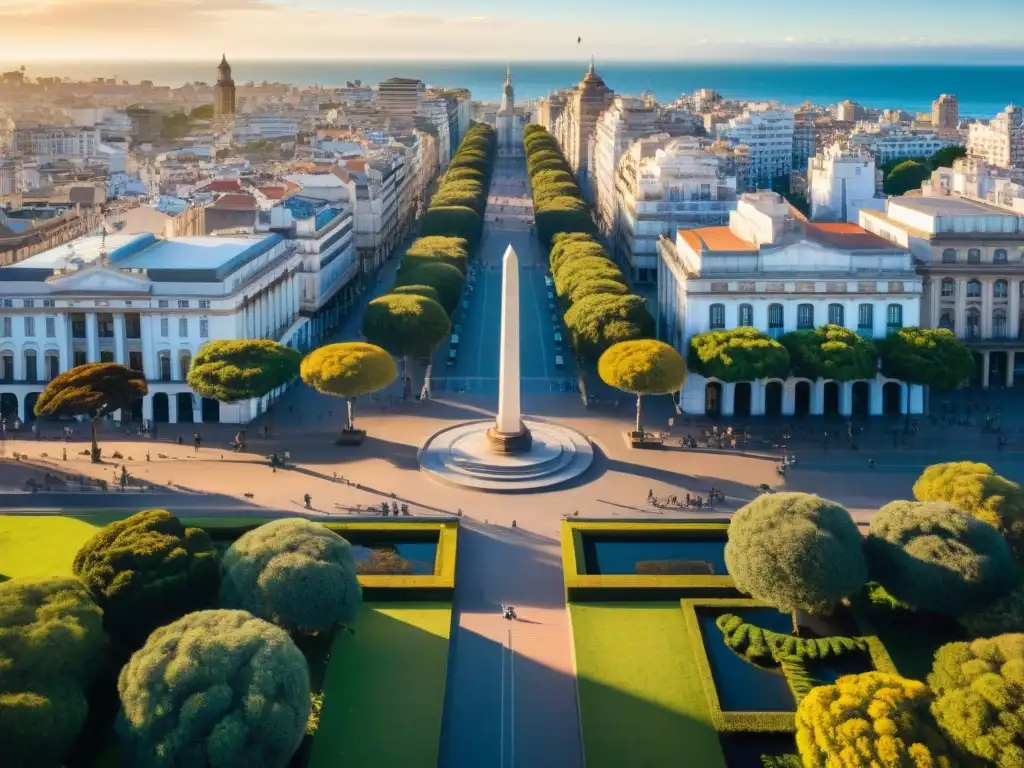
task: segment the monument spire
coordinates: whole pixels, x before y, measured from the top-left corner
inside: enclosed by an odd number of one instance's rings
[[[519,327],[520,313],[519,290],[519,266],[518,257],[510,243],[504,254],[503,261],[499,379],[499,393],[498,412],[495,425],[488,433],[488,439],[492,450],[499,453],[515,453],[529,450],[532,442],[529,430],[523,424],[521,412],[520,383],[520,344]]]

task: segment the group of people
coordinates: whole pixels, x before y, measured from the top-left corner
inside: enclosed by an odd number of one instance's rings
[[[707,498],[699,495],[692,495],[688,493],[681,499],[674,495],[663,498],[656,497],[652,488],[649,491],[647,499],[648,503],[657,508],[682,508],[711,509],[716,502],[724,502],[724,495],[712,486]]]
[[[404,503],[399,507],[398,503],[394,501],[390,503],[386,502],[381,502],[381,516],[389,517],[389,512],[394,516],[399,516],[399,514],[406,516],[411,516],[410,508],[408,504]]]

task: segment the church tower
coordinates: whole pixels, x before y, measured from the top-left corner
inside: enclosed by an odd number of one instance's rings
[[[226,56],[222,54],[222,60],[218,67],[219,76],[213,90],[214,104],[214,114],[216,118],[230,118],[235,116],[236,101],[235,84],[232,78],[231,68],[226,60]]]
[[[506,115],[514,113],[514,87],[513,89],[510,67],[510,63],[508,63],[505,82],[503,90],[500,113]]]

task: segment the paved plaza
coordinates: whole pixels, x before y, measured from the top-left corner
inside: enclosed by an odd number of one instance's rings
[[[357,402],[356,422],[369,436],[360,449],[333,444],[344,420],[345,403],[298,385],[247,430],[247,451],[235,454],[227,445],[238,429],[227,425],[161,425],[156,440],[107,428],[100,437],[106,464],[93,466],[80,452],[88,448],[86,424],[65,442],[56,425],[44,425],[40,440],[24,430],[3,440],[5,458],[24,453],[25,461],[0,463],[0,490],[17,490],[46,473],[103,479],[116,486],[123,466],[134,480],[162,489],[151,494],[64,491],[5,498],[7,508],[142,508],[154,505],[211,516],[304,513],[304,493],[316,513],[334,516],[371,513],[384,501],[409,504],[413,515],[463,513],[455,609],[441,752],[441,766],[547,766],[573,768],[583,765],[568,621],[562,585],[558,527],[563,516],[652,519],[725,517],[758,494],[761,486],[818,493],[848,506],[860,522],[888,500],[910,497],[912,482],[927,463],[971,456],[992,463],[999,472],[1017,478],[1024,457],[1016,451],[979,453],[987,438],[974,429],[924,426],[911,447],[889,448],[884,426],[878,426],[855,451],[838,438],[827,449],[809,434],[787,479],[778,477],[774,458],[741,453],[628,450],[622,436],[633,420],[633,403],[624,396],[619,406],[588,410],[562,383],[576,378],[569,353],[562,367],[555,366],[557,322],[551,316],[541,248],[528,229],[532,213],[523,164],[500,160],[492,185],[484,241],[461,318],[458,362],[449,369],[445,346],[434,365],[434,400],[402,402],[399,389]],[[594,464],[582,478],[566,486],[527,494],[495,494],[437,483],[419,469],[416,452],[432,433],[461,421],[493,417],[497,402],[501,255],[511,241],[522,261],[522,402],[525,415],[557,421],[588,436],[595,448]],[[712,511],[664,511],[647,505],[647,496],[707,495],[712,486],[726,496]],[[645,409],[650,427],[664,430],[675,411],[668,397],[652,399]],[[673,434],[697,433],[709,426],[677,419]],[[334,341],[358,339],[358,312]],[[287,469],[271,470],[265,457],[288,452]],[[514,605],[522,621],[505,622],[500,605]],[[390,286],[392,263],[378,285],[378,294]],[[203,438],[198,450],[192,444],[194,430]],[[868,455],[877,458],[874,471],[867,467]]]

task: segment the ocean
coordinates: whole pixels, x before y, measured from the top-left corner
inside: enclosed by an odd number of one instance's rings
[[[912,112],[930,111],[931,101],[943,92],[958,96],[961,116],[989,118],[1011,102],[1024,102],[1024,66],[987,66],[800,64],[630,62],[598,60],[596,69],[608,85],[618,93],[638,95],[646,89],[664,103],[700,88],[714,88],[728,98],[774,100],[793,107],[804,103],[831,104],[848,98],[870,107],[903,109]],[[418,78],[431,85],[469,88],[474,99],[498,102],[506,68],[503,62],[429,61],[338,61],[231,60],[236,83],[274,81],[304,86],[313,85],[335,86],[356,80],[374,84],[393,76]],[[115,77],[135,82],[145,79],[173,87],[189,81],[214,82],[219,56],[204,62],[137,62],[125,61],[31,62],[26,73],[31,76]],[[511,62],[516,97],[523,100],[541,98],[552,90],[573,86],[584,76],[588,62],[533,62]]]

